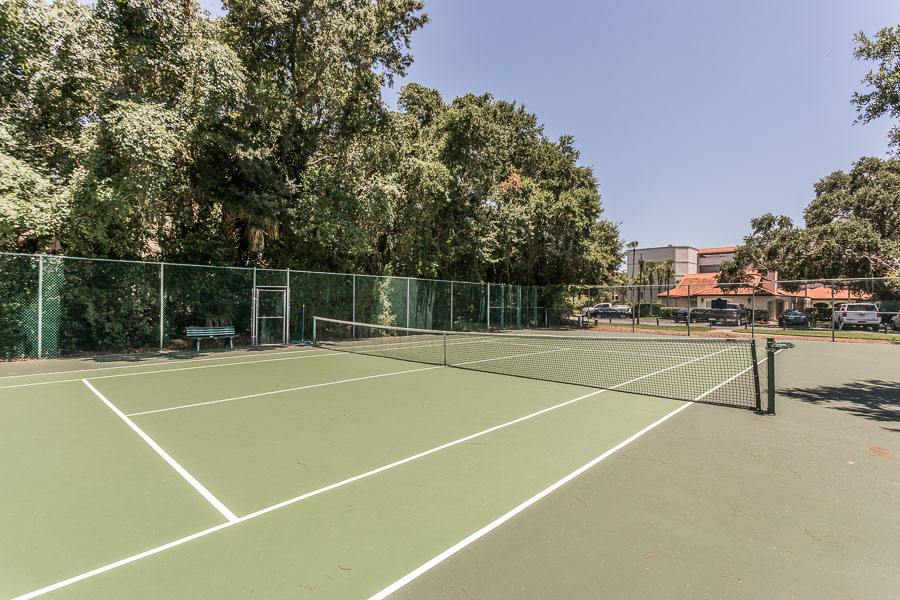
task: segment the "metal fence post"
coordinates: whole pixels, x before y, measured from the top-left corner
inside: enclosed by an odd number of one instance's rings
[[[357,322],[356,311],[356,282],[357,278],[356,274],[351,275],[352,283],[352,313],[351,320],[354,324],[352,327],[352,338],[356,339],[355,338],[356,327],[355,324]]]
[[[752,293],[751,300],[751,338],[755,338],[755,287],[751,289]]]
[[[517,286],[517,328],[521,330],[521,286]]]
[[[452,280],[450,283],[450,323],[449,328],[451,332],[453,329],[453,324],[454,318],[453,320],[454,300],[454,283]]]
[[[407,289],[406,312],[406,327],[409,328],[410,326],[410,307],[411,295],[410,291],[411,287],[411,279],[407,277]]]
[[[687,332],[687,336],[690,337],[691,333],[690,334],[691,310],[691,289],[690,283],[687,287],[687,313],[686,318]]]
[[[251,297],[251,346],[258,346],[258,334],[257,327],[258,323],[257,314],[257,268],[253,266],[253,279],[252,283],[253,287]]]
[[[490,330],[490,312],[491,308],[490,295],[490,284],[488,283],[484,285],[488,286],[487,287],[487,329]]]
[[[164,346],[164,322],[165,324],[164,311],[164,263],[160,263],[160,336],[159,338],[160,350],[163,350]]]
[[[832,328],[831,326],[832,332],[832,341],[835,342],[835,317],[834,312],[835,308],[834,287],[834,280],[831,283],[831,314]]]
[[[290,315],[290,269],[286,269],[286,287],[284,307],[284,330],[283,334],[285,343],[290,343],[289,323]]]
[[[43,261],[44,257],[39,255],[38,302],[37,327],[37,358],[42,358],[42,341],[43,319],[43,280],[44,276]]]

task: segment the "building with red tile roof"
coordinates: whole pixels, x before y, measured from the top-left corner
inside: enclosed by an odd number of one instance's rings
[[[797,289],[786,288],[777,284],[772,273],[766,277],[756,272],[749,272],[747,282],[735,284],[719,283],[717,273],[699,273],[685,275],[676,287],[670,290],[658,294],[658,298],[671,306],[701,308],[709,308],[713,299],[724,298],[733,303],[756,309],[766,309],[773,318],[788,308],[807,308],[818,302],[832,302],[832,287],[822,284],[815,284]],[[838,288],[833,291],[835,304],[871,299],[871,295],[864,292]]]

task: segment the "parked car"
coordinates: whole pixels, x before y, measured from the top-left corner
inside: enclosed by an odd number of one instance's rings
[[[630,318],[632,315],[632,310],[631,306],[627,305],[614,305],[613,308],[618,314],[619,317],[624,318]]]
[[[896,331],[900,331],[900,313],[898,313],[893,316],[890,321],[891,330],[892,329]]]
[[[878,310],[878,305],[871,303],[858,303],[854,304],[842,304],[839,309],[834,315],[834,324],[840,328],[849,327],[855,327],[870,328],[874,331],[878,331],[881,321],[881,316]]]
[[[727,325],[732,324],[736,326],[741,326],[747,324],[750,318],[749,311],[745,306],[741,304],[729,303],[722,298],[711,301],[711,308],[709,311],[708,320],[711,325],[723,324]]]
[[[701,308],[696,309],[690,309],[690,322],[698,322],[707,321],[709,317],[709,310]],[[676,311],[673,317],[675,322],[687,322],[689,311],[687,308],[683,308]]]
[[[620,312],[610,303],[599,303],[591,307],[586,307],[582,309],[583,315],[589,318],[616,317],[620,317]]]
[[[781,314],[778,318],[778,324],[780,327],[795,326],[800,326],[809,327],[809,316],[803,311],[796,309],[791,309],[783,312]]]

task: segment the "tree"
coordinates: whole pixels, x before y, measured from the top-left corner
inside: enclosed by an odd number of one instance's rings
[[[900,119],[900,26],[883,28],[871,39],[862,30],[853,37],[857,45],[854,51],[855,59],[871,61],[877,63],[877,69],[870,70],[863,80],[872,90],[866,93],[853,93],[852,102],[856,107],[858,114],[857,122],[867,123],[886,114],[894,119]],[[900,157],[900,125],[895,125],[889,132],[890,144],[893,148]]]
[[[468,93],[446,104],[438,92],[412,83],[401,91],[399,110],[390,112],[381,99],[381,89],[411,65],[410,36],[428,21],[421,0],[299,0],[225,0],[227,15],[213,20],[195,0],[99,0],[91,6],[76,0],[8,0],[0,3],[0,245],[2,249],[51,250],[83,256],[271,266],[533,284],[608,281],[623,258],[618,226],[602,218],[603,208],[592,168],[581,166],[573,137],[548,140],[540,122],[520,104]]]
[[[748,270],[777,271],[780,279],[850,278],[887,276],[900,271],[900,159],[863,158],[856,163],[848,174],[837,170],[814,185],[816,196],[804,211],[805,227],[796,227],[788,217],[767,214],[751,221],[752,232],[735,252],[734,260],[725,262],[720,277],[722,281],[746,281]]]

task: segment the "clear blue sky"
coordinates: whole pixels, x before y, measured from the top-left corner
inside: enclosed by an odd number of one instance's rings
[[[749,232],[749,220],[766,212],[786,214],[801,222],[803,209],[813,197],[812,184],[834,170],[848,170],[860,156],[886,156],[887,120],[853,126],[856,113],[849,100],[871,65],[852,59],[854,32],[873,34],[882,27],[900,25],[900,3],[895,0],[761,0],[738,2],[716,0],[648,1],[424,0],[432,21],[414,35],[411,50],[415,60],[407,79],[439,90],[447,102],[462,94],[491,92],[496,98],[522,103],[543,122],[547,136],[574,135],[582,164],[594,167],[607,218],[619,223],[623,238],[646,247],[673,244],[709,247],[738,245]],[[401,80],[393,90],[385,90],[385,100],[393,107]],[[215,14],[222,13],[218,0],[201,0]]]

